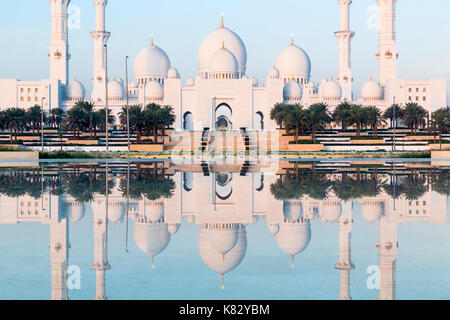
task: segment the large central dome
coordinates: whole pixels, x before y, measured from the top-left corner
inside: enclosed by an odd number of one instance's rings
[[[238,64],[238,71],[241,77],[246,73],[247,53],[245,45],[239,36],[234,32],[229,29],[224,27],[222,22],[222,26],[208,34],[201,43],[198,55],[199,73],[201,76],[206,77],[211,59],[216,52],[225,45],[226,49],[232,53],[236,59]]]
[[[140,84],[144,84],[152,79],[160,80],[161,79],[166,79],[169,70],[171,66],[169,58],[165,52],[160,48],[153,44],[153,37],[151,43],[151,44],[140,51],[135,60],[134,65],[135,80]]]
[[[309,82],[310,75],[311,71],[311,64],[310,59],[306,52],[301,48],[295,45],[292,39],[291,45],[282,50],[277,57],[274,67],[279,71],[281,78],[287,81],[294,80],[302,84],[305,84]]]

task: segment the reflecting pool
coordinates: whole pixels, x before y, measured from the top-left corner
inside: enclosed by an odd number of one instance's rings
[[[0,168],[0,299],[252,299],[368,299],[450,299],[450,226],[447,222],[450,169],[445,163],[373,161],[326,161],[320,162],[236,161],[42,163],[25,167]]]

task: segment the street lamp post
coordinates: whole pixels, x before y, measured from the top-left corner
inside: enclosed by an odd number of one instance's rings
[[[127,140],[128,152],[130,152],[130,130],[129,125],[130,127],[129,118],[129,98],[128,79],[128,57],[127,55],[125,59],[126,73],[126,102],[127,120]]]
[[[393,117],[394,127],[393,146],[393,150],[395,153],[396,149],[396,125],[397,121],[396,112],[396,98],[394,95],[393,102]]]
[[[45,97],[42,97],[41,100],[41,147],[43,153],[44,151],[44,103]]]
[[[109,152],[109,126],[108,97],[108,48],[106,44],[104,45],[105,49],[105,104],[106,124],[106,152]]]

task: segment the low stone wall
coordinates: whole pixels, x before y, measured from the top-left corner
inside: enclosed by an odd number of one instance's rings
[[[434,144],[429,144],[430,150],[441,150],[440,145],[439,143],[436,144],[432,143]],[[450,150],[450,144],[446,143],[448,144],[442,144],[442,150]]]
[[[13,151],[9,152],[5,151],[7,152],[0,152],[0,160],[35,160],[39,159],[39,152],[29,152]]]
[[[98,145],[99,143],[99,141],[97,140],[68,140],[64,143],[70,145]]]
[[[381,145],[386,144],[385,140],[383,139],[378,140],[364,139],[352,139],[351,142],[352,144],[361,145]]]
[[[434,159],[450,159],[450,150],[448,151],[432,151],[431,154],[431,158]]]
[[[30,142],[41,141],[41,137],[39,136],[18,136],[17,139],[17,141],[25,141]],[[15,140],[15,138],[13,135],[13,140]]]
[[[160,144],[135,144],[130,146],[130,150],[133,152],[162,152],[164,148],[164,145]]]
[[[433,140],[436,138],[433,136],[407,136],[406,135],[405,140],[410,141],[428,141]]]
[[[301,152],[309,152],[322,151],[324,150],[324,146],[321,144],[289,144],[288,146],[288,150],[279,150],[282,151]]]

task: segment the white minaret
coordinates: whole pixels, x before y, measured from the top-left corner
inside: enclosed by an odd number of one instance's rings
[[[338,219],[339,229],[339,251],[338,260],[335,266],[336,270],[340,270],[340,293],[338,299],[341,300],[351,300],[350,289],[350,271],[355,269],[354,265],[351,258],[351,247],[352,217],[352,202],[344,202],[342,205],[342,216]]]
[[[396,300],[396,270],[397,248],[397,225],[395,221],[389,221],[386,217],[382,217],[379,222],[379,241],[376,246],[379,250],[380,285],[379,295],[378,300]]]
[[[396,39],[396,8],[397,0],[377,0],[379,15],[379,50],[377,54],[377,58],[379,62],[379,79],[382,85],[383,85],[389,80],[397,78],[397,61],[398,55]]]
[[[106,51],[105,46],[110,36],[110,33],[105,31],[105,10],[108,0],[93,0],[95,6],[96,12],[96,30],[91,32],[91,35],[94,41],[94,57],[93,84],[92,99],[96,101],[100,100],[104,102],[106,98],[105,81],[107,81],[106,76]]]
[[[51,12],[51,36],[49,57],[50,61],[50,80],[60,80],[62,84],[67,85],[69,73],[69,64],[68,62],[70,58],[68,41],[67,8],[71,0],[50,0]]]
[[[337,32],[335,32],[335,36],[338,41],[339,59],[339,79],[338,81],[341,86],[342,90],[342,98],[352,102],[353,95],[352,90],[352,81],[353,83],[351,64],[351,42],[355,34],[353,31],[350,31],[350,6],[353,0],[338,0],[338,4],[340,9],[340,30]]]
[[[68,227],[67,218],[60,222],[52,222],[50,225],[50,245],[49,243],[51,266],[51,300],[68,300],[67,274],[68,264],[68,250],[70,247],[68,236],[69,231]]]
[[[93,221],[94,227],[94,261],[91,267],[91,270],[95,270],[96,274],[96,293],[95,300],[106,300],[107,298],[105,287],[105,271],[111,269],[108,259],[107,247],[108,235],[108,223],[106,202],[104,197],[99,198],[95,201],[95,205],[93,205],[94,217]]]

